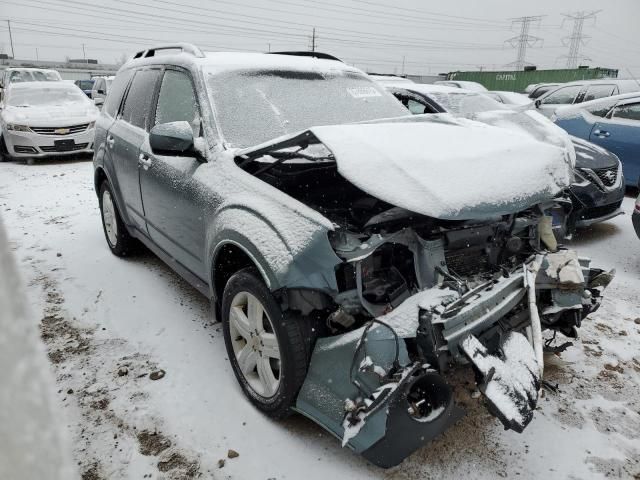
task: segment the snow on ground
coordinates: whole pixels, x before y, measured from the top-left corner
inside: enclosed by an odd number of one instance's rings
[[[457,374],[456,398],[469,414],[455,426],[394,469],[383,471],[340,447],[340,442],[300,415],[282,422],[273,422],[256,411],[242,395],[227,360],[220,325],[211,321],[208,302],[150,253],[127,259],[113,257],[105,244],[92,182],[92,164],[86,160],[28,165],[13,163],[0,163],[0,210],[26,284],[33,310],[40,313],[40,326],[57,379],[58,395],[74,447],[74,455],[84,480],[158,478],[271,479],[394,479],[401,480],[441,478],[640,478],[640,311],[638,296],[640,285],[640,241],[635,237],[628,214],[575,235],[574,246],[604,267],[615,267],[618,272],[602,308],[582,326],[583,339],[560,356],[546,356],[545,379],[560,386],[558,394],[545,391],[533,420],[523,434],[503,431],[499,421],[490,415],[473,392],[473,377],[467,373]],[[623,206],[630,213],[634,201],[629,197]],[[240,453],[237,458],[226,458],[230,448]]]

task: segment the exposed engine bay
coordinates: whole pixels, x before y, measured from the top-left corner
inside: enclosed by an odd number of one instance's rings
[[[534,204],[521,211],[478,219],[438,219],[389,204],[365,192],[340,175],[331,151],[309,135],[237,157],[235,163],[250,173],[327,217],[335,226],[328,234],[328,242],[342,262],[334,269],[338,288],[335,292],[305,292],[306,297],[317,295],[316,301],[299,306],[292,294],[287,305],[308,315],[312,309],[322,321],[306,380],[299,394],[296,409],[328,429],[347,446],[378,465],[389,468],[453,424],[463,413],[455,404],[445,376],[451,369],[471,366],[491,412],[509,429],[521,432],[532,419],[543,377],[543,330],[551,330],[574,338],[584,318],[599,307],[603,291],[614,275],[591,267],[590,261],[558,245],[554,232],[552,213],[565,198]]]

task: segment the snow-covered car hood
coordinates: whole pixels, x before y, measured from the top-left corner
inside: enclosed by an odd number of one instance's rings
[[[471,219],[513,213],[550,199],[571,183],[571,168],[566,149],[534,139],[529,135],[468,120],[441,119],[430,116],[431,120],[415,121],[410,117],[405,121],[395,121],[315,127],[308,130],[332,152],[340,174],[360,189],[390,204],[421,214],[442,219]],[[277,150],[277,145],[296,135],[278,138],[272,142],[241,151],[240,155],[249,154],[254,150],[262,150],[273,144]]]
[[[29,126],[46,127],[68,126],[76,124],[90,123],[98,119],[99,113],[98,109],[89,103],[66,103],[61,105],[41,106],[27,106],[23,107],[7,106],[2,112],[2,118],[4,122]]]
[[[514,109],[480,112],[464,115],[465,118],[528,135],[537,140],[561,147],[566,149],[569,154],[573,166],[575,166],[576,157],[573,143],[571,138],[565,130],[558,126],[536,111],[524,109],[521,106]]]

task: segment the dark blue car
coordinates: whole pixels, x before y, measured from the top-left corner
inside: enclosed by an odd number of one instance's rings
[[[592,101],[569,107],[557,109],[552,119],[558,125],[572,135],[594,143],[617,155],[622,162],[624,177],[629,188],[637,185],[640,178],[640,92],[636,93],[620,95]]]
[[[83,79],[79,80],[76,80],[74,83],[90,98],[92,98],[92,91],[95,80],[93,79]]]

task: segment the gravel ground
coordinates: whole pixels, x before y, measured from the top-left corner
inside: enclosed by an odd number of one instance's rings
[[[73,453],[82,479],[301,479],[361,479],[530,478],[640,478],[640,258],[636,253],[640,245],[627,214],[577,234],[571,245],[597,265],[618,270],[601,309],[584,323],[580,340],[560,356],[546,356],[546,379],[560,388],[555,394],[546,390],[533,421],[523,434],[504,431],[498,421],[487,413],[480,399],[472,398],[472,378],[461,374],[455,395],[468,414],[456,426],[391,470],[383,471],[341,448],[338,441],[301,416],[275,423],[254,410],[240,392],[227,361],[220,326],[211,319],[208,302],[150,253],[122,260],[109,253],[101,229],[97,199],[93,191],[91,161],[71,161],[28,165],[17,163],[0,163],[0,214],[4,221],[56,377],[59,400],[73,446]],[[624,208],[631,213],[634,199],[626,198]]]

